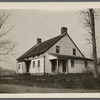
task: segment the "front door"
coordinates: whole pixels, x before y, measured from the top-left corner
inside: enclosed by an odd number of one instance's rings
[[[52,66],[52,72],[55,73],[56,71],[56,60],[52,60],[51,62]]]
[[[62,72],[66,72],[66,60],[62,60]]]

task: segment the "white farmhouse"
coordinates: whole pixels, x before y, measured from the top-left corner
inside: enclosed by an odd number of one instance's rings
[[[15,71],[19,74],[51,74],[66,73],[64,74],[73,73],[86,73],[88,69],[88,71],[93,71],[93,60],[88,58],[85,58],[81,51],[79,49],[75,44],[74,42],[68,34],[67,32],[67,28],[63,27],[61,29],[61,35],[55,37],[50,39],[43,42],[42,42],[40,38],[37,39],[37,44],[30,49],[25,53],[17,59],[17,71]]]

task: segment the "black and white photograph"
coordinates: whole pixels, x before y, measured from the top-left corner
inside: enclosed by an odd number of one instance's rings
[[[29,3],[26,9],[23,4],[20,4],[18,9],[18,5],[19,4],[15,3],[15,8],[13,4],[9,5],[0,4],[2,8],[0,6],[0,94],[4,94],[33,93],[42,93],[40,94],[47,93],[45,94],[52,93],[52,94],[59,93],[100,93],[100,7],[100,2],[96,9],[96,7],[89,6],[81,7],[84,6],[77,3],[76,9],[73,4],[74,3],[69,3],[69,8],[67,3],[31,3],[31,8]]]

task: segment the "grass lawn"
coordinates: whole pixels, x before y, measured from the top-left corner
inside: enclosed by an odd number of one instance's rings
[[[37,87],[48,88],[64,89],[89,89],[94,90],[92,89],[96,90],[94,89],[99,90],[100,88],[100,78],[95,79],[93,76],[93,74],[71,74],[63,75],[65,74],[55,75],[44,75],[38,76],[40,75],[36,76],[38,75],[19,75],[16,74],[12,75],[6,75],[0,76],[0,82],[1,86],[3,84],[10,85],[25,86]]]
[[[94,90],[88,89],[65,89],[51,88],[47,87],[49,88],[42,87],[44,88],[40,87],[35,87],[29,86],[15,85],[9,85],[4,84],[0,85],[0,93],[100,93],[100,90],[98,89],[92,89]]]

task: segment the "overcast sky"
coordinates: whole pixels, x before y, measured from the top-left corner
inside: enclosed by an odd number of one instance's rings
[[[42,38],[42,41],[44,41],[51,38],[61,34],[61,27],[67,27],[68,29],[68,33],[79,48],[86,57],[90,57],[91,51],[90,47],[87,43],[85,39],[86,39],[86,35],[84,34],[88,34],[87,30],[85,29],[83,25],[80,21],[81,21],[80,15],[79,13],[80,9],[74,10],[68,10],[64,8],[65,9],[58,9],[54,8],[56,9],[22,9],[17,10],[15,9],[12,10],[11,9],[12,13],[8,21],[7,20],[7,25],[11,26],[14,25],[14,27],[8,36],[10,39],[16,42],[15,53],[17,53],[14,57],[10,57],[8,61],[6,62],[1,62],[0,65],[1,66],[4,68],[13,69],[15,70],[16,68],[16,59],[26,51],[32,47],[32,46],[36,44],[36,39],[38,38]],[[100,46],[99,48],[100,42],[99,43],[100,38],[100,16],[98,16],[98,17],[96,20],[96,35],[98,35],[99,36],[98,40],[98,44],[97,45],[99,50],[97,51],[100,52]],[[100,56],[99,53],[98,56]]]

